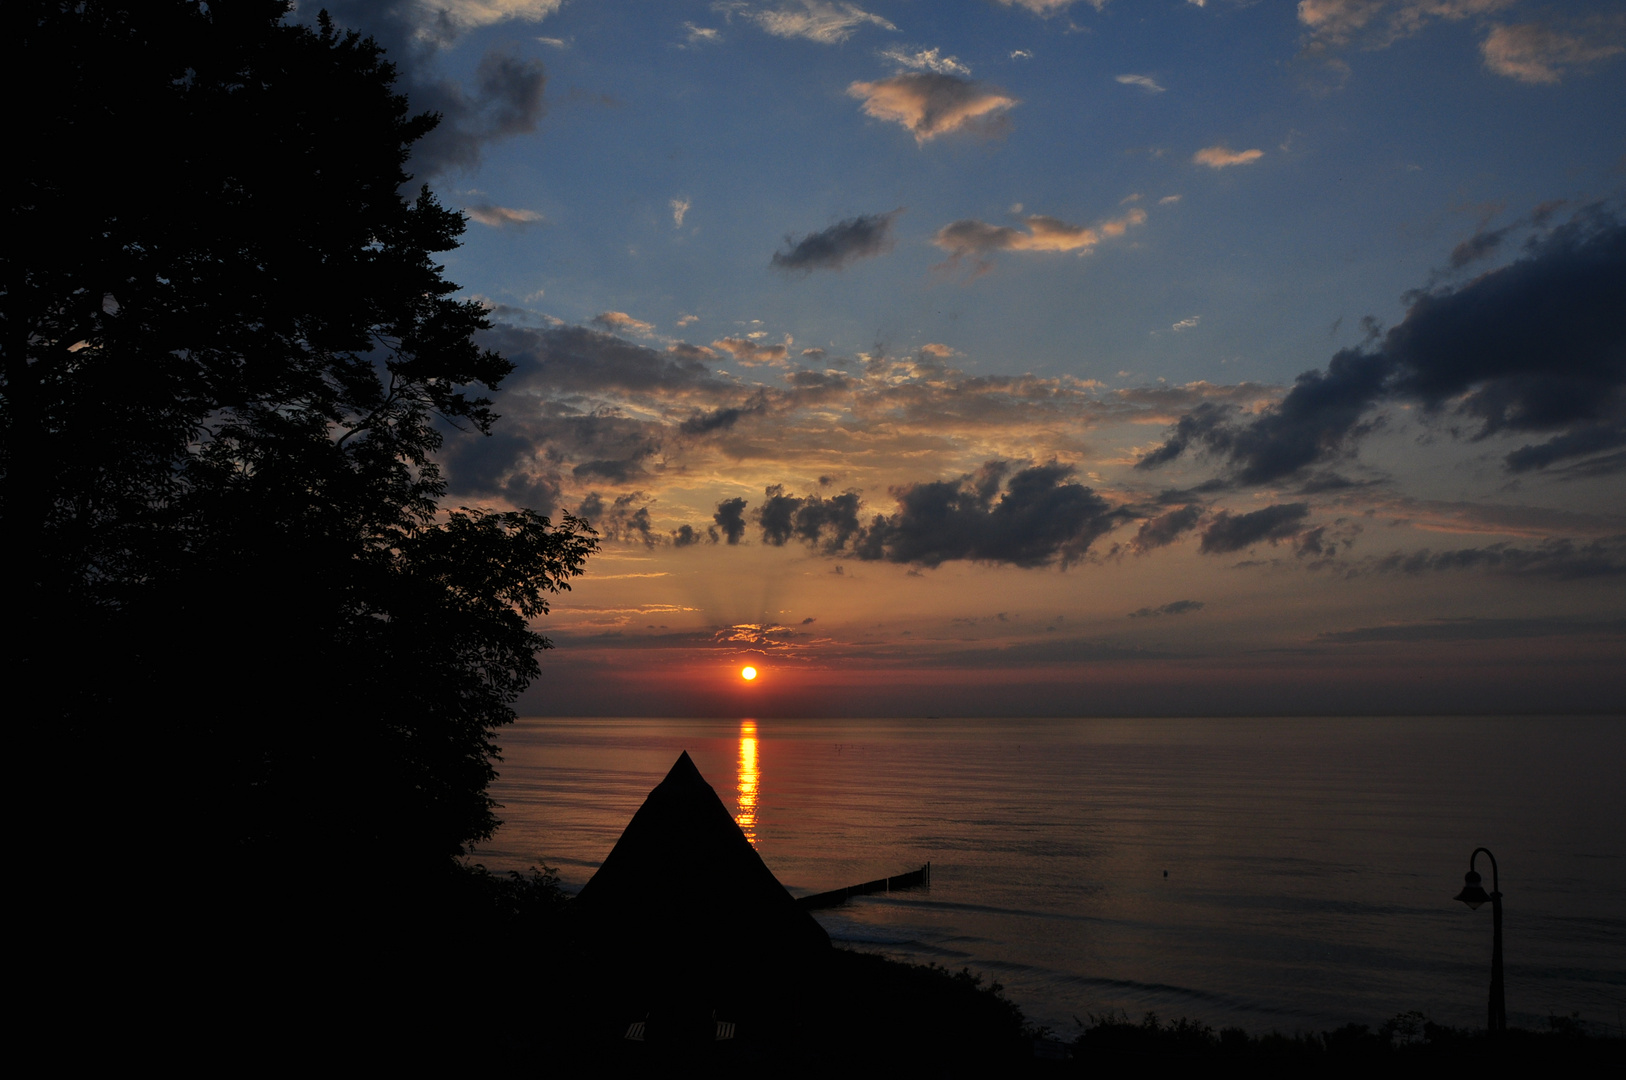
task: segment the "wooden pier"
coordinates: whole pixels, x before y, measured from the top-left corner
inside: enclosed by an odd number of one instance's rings
[[[928,886],[930,882],[931,863],[927,862],[920,869],[906,873],[799,898],[796,903],[805,910],[816,910],[837,906],[856,896]]]

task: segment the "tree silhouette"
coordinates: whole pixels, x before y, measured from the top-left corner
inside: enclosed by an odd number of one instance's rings
[[[432,254],[455,247],[465,222],[423,189],[405,198],[407,154],[436,118],[411,115],[378,46],[320,20],[315,28],[289,24],[284,0],[19,1],[5,6],[6,61],[38,82],[11,141],[7,240],[0,254],[0,512],[11,553],[12,686],[33,689],[20,758],[41,766],[31,817],[70,863],[126,855],[118,871],[131,874],[160,847],[209,872],[267,877],[293,866],[427,875],[492,830],[492,739],[549,643],[528,627],[597,546],[591,528],[567,514],[557,524],[533,511],[438,510],[446,489],[432,457],[445,434],[478,438],[497,417],[471,387],[495,388],[512,365],[472,340],[487,324],[479,304],[458,300]]]

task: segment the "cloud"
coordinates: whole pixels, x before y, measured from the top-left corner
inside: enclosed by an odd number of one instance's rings
[[[903,207],[884,214],[863,215],[840,221],[819,232],[810,233],[799,239],[786,235],[787,250],[774,253],[770,265],[783,270],[809,272],[816,269],[839,270],[857,260],[882,254],[891,250],[895,242],[892,232],[894,220],[903,212]]]
[[[1556,636],[1594,636],[1619,637],[1626,633],[1626,620],[1606,620],[1600,621],[1554,618],[1442,618],[1322,633],[1315,638],[1319,642],[1350,644],[1443,641],[1472,641],[1544,638]]]
[[[1064,11],[1077,0],[997,0],[1005,7],[1019,7],[1039,16],[1048,17]],[[1105,7],[1108,0],[1089,0],[1092,6],[1099,10]]]
[[[534,131],[545,110],[543,95],[546,80],[542,65],[501,47],[487,51],[475,70],[472,88],[438,73],[438,54],[472,31],[510,20],[536,22],[558,11],[561,0],[325,0],[321,5],[303,5],[295,17],[311,19],[319,8],[330,11],[338,25],[354,28],[377,40],[400,75],[397,89],[407,95],[412,112],[439,112],[440,124],[414,146],[408,167],[420,182],[454,169],[470,168],[478,163],[484,147],[491,142]]]
[[[730,406],[702,412],[684,421],[677,428],[682,434],[691,436],[708,434],[731,429],[744,417],[761,414],[767,411],[766,398],[760,397],[748,406]]]
[[[1240,165],[1252,164],[1263,156],[1263,150],[1253,149],[1242,151],[1233,151],[1221,144],[1199,150],[1191,159],[1195,163],[1218,169]]]
[[[922,49],[910,52],[902,48],[895,47],[881,51],[880,55],[909,69],[928,71],[942,74],[968,77],[971,73],[971,69],[952,56],[942,56],[938,48]]]
[[[998,251],[1086,251],[1098,245],[1103,239],[1122,235],[1129,227],[1143,224],[1148,217],[1143,209],[1133,208],[1120,217],[1091,226],[1074,225],[1057,218],[1044,215],[1026,216],[1027,231],[1007,226],[994,225],[972,219],[960,220],[944,226],[934,235],[933,242],[955,259],[970,256],[983,257]]]
[[[1148,76],[1133,74],[1123,74],[1115,77],[1116,81],[1121,84],[1135,86],[1152,93],[1160,93],[1165,92],[1165,88],[1160,85],[1152,78]]]
[[[1620,40],[1626,27],[1626,15],[1609,20],[1594,20],[1584,33],[1565,32],[1540,23],[1494,26],[1480,47],[1486,66],[1495,73],[1530,84],[1557,84],[1569,70],[1584,70],[1626,51]]]
[[[1206,607],[1203,602],[1191,600],[1178,600],[1156,608],[1144,607],[1133,612],[1128,617],[1137,618],[1180,615],[1194,612]]]
[[[1171,325],[1170,329],[1175,332],[1182,332],[1186,330],[1193,329],[1199,325],[1201,316],[1192,316],[1181,320]]]
[[[1181,416],[1164,444],[1143,456],[1137,467],[1150,469],[1200,447],[1228,462],[1237,483],[1268,483],[1337,457],[1374,428],[1373,409],[1390,400],[1420,403],[1425,417],[1448,413],[1478,422],[1472,438],[1520,432],[1549,434],[1547,441],[1514,449],[1504,461],[1512,471],[1538,468],[1626,444],[1626,321],[1620,314],[1620,297],[1626,294],[1626,226],[1596,206],[1527,244],[1521,258],[1462,285],[1411,294],[1405,319],[1375,342],[1337,352],[1324,371],[1305,371],[1281,402],[1250,418],[1221,403],[1205,403]]]
[[[624,312],[614,311],[605,311],[593,317],[592,322],[609,331],[617,333],[632,333],[642,336],[648,336],[654,333],[655,328],[653,324],[637,319]]]
[[[1488,15],[1512,5],[1516,0],[1300,0],[1297,9],[1298,20],[1307,30],[1306,44],[1314,48],[1323,49],[1355,43],[1370,49],[1383,48],[1402,38],[1418,33],[1434,20],[1456,21]]]
[[[771,35],[787,38],[800,38],[823,44],[840,44],[865,25],[895,31],[897,27],[882,17],[864,11],[851,3],[833,3],[822,0],[801,0],[775,9],[753,11],[731,5],[727,10],[736,11]]]
[[[734,498],[721,501],[717,504],[713,519],[717,528],[721,530],[726,543],[730,545],[737,545],[743,536],[746,526],[744,514],[748,502],[743,498]]]
[[[502,207],[487,203],[467,207],[466,211],[471,219],[483,225],[494,228],[521,228],[542,222],[543,216],[539,213],[531,210]]]
[[[675,228],[681,228],[685,217],[692,204],[688,198],[672,198],[669,204],[672,211],[672,215]]]
[[[1072,481],[1073,467],[1054,463],[1018,468],[1011,462],[996,460],[954,480],[909,484],[891,491],[898,507],[891,515],[873,514],[866,525],[860,492],[852,491],[833,497],[787,495],[783,485],[770,485],[756,516],[766,544],[782,546],[795,538],[825,555],[847,554],[858,559],[935,567],[954,560],[1036,567],[1060,563],[1064,568],[1084,557],[1093,542],[1127,517],[1089,488]]]
[[[1064,567],[1082,558],[1095,540],[1112,529],[1123,517],[1091,489],[1072,481],[1073,467],[1054,463],[1012,471],[1011,462],[990,461],[978,471],[955,480],[916,484],[894,491],[899,510],[888,517],[876,516],[856,546],[859,557],[934,567],[948,561],[975,561],[1033,567],[1059,562]]]
[[[1143,522],[1129,546],[1137,554],[1145,554],[1153,550],[1170,545],[1182,535],[1196,527],[1202,516],[1203,508],[1197,504],[1189,504],[1179,509],[1173,510]]]
[[[420,36],[447,42],[470,31],[510,20],[537,22],[559,11],[564,0],[410,0],[403,7],[414,12]]]
[[[589,493],[576,510],[576,515],[586,520],[598,530],[602,539],[612,542],[639,543],[652,548],[666,539],[654,531],[647,498],[642,492],[629,492],[618,497],[608,506],[597,491]]]
[[[782,475],[829,476],[832,454],[850,463],[841,476],[817,487],[823,503],[846,487],[884,491],[917,479],[920,460],[946,461],[955,475],[1019,447],[1049,454],[1088,455],[1087,431],[1101,423],[1164,423],[1203,403],[1256,408],[1280,395],[1275,387],[1190,385],[1111,389],[1072,376],[974,375],[953,369],[951,348],[932,342],[896,357],[878,353],[826,369],[827,356],[793,357],[790,345],[755,341],[744,335],[720,340],[716,348],[680,342],[656,345],[589,326],[500,324],[480,334],[479,345],[503,353],[516,366],[495,397],[504,422],[490,439],[448,438],[441,460],[454,496],[557,508],[563,491],[572,505],[591,487],[661,492],[662,505],[651,510],[662,538],[686,520],[700,527],[698,487],[714,476],[760,489]],[[735,360],[766,364],[753,380]],[[718,354],[726,357],[735,375],[716,370]],[[867,529],[876,514],[859,517]],[[1138,510],[1122,520],[1147,516]]]
[[[1366,560],[1360,568],[1368,572],[1416,575],[1434,572],[1480,571],[1508,576],[1568,580],[1578,580],[1626,574],[1626,535],[1616,535],[1580,544],[1569,538],[1553,538],[1533,547],[1522,547],[1507,543],[1442,551],[1427,549],[1409,553],[1396,552],[1390,555]]]
[[[1019,104],[1019,100],[999,87],[949,74],[923,71],[903,73],[873,82],[854,82],[847,89],[848,96],[863,100],[863,111],[874,119],[898,123],[910,131],[919,143],[956,131],[985,128],[1000,114]]]
[[[415,110],[439,112],[441,122],[415,146],[409,166],[420,179],[454,169],[468,169],[478,164],[485,144],[505,138],[532,133],[545,112],[544,95],[546,79],[542,63],[496,49],[486,54],[476,69],[474,93],[448,80],[414,84],[408,94]]]
[[[682,24],[686,34],[686,44],[690,45],[715,43],[721,41],[721,33],[717,29],[701,27],[692,22],[686,21]]]
[[[782,546],[793,537],[830,554],[839,553],[860,530],[859,514],[860,494],[852,491],[826,499],[814,494],[803,497],[785,495],[783,485],[771,485],[765,491],[765,501],[756,514],[764,542],[774,546]]]
[[[1199,551],[1204,554],[1220,554],[1234,552],[1265,541],[1274,544],[1297,535],[1304,520],[1309,514],[1309,505],[1301,503],[1272,505],[1251,513],[1233,514],[1228,511],[1220,511],[1203,532]]]
[[[788,356],[788,349],[785,345],[762,346],[745,338],[722,338],[711,343],[713,348],[727,352],[743,363],[749,366],[764,364],[782,364]]]

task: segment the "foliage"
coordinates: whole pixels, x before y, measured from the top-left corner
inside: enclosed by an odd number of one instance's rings
[[[535,511],[438,510],[445,486],[433,458],[447,432],[475,438],[497,419],[476,387],[495,388],[512,365],[472,340],[487,324],[480,305],[459,299],[432,255],[455,247],[465,222],[423,189],[405,198],[407,154],[436,118],[410,115],[381,50],[356,35],[289,24],[284,0],[21,1],[7,6],[6,58],[41,84],[20,116],[0,274],[0,513],[13,550],[14,609],[23,633],[12,676],[52,692],[30,726],[39,760],[69,759],[91,774],[57,826],[102,831],[114,811],[122,834],[185,842],[216,869],[326,858],[343,865],[437,866],[492,831],[492,739],[549,643],[529,628],[597,546],[591,528],[567,514],[556,524]]]

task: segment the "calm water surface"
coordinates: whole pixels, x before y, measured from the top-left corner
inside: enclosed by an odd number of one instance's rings
[[[1452,902],[1473,847],[1489,846],[1502,866],[1509,1022],[1532,1027],[1559,1013],[1617,1030],[1626,1008],[1626,727],[1623,719],[915,720],[689,720],[528,719],[506,731],[497,796],[505,826],[476,856],[493,869],[547,862],[575,887],[592,875],[648,792],[686,749],[783,883],[799,896],[933,864],[931,889],[861,899],[819,916],[835,942],[915,961],[971,968],[1003,983],[1032,1019],[1065,1034],[1085,1014],[1156,1012],[1260,1030],[1317,1030],[1418,1009],[1447,1024],[1482,1024],[1491,944],[1491,913]]]

